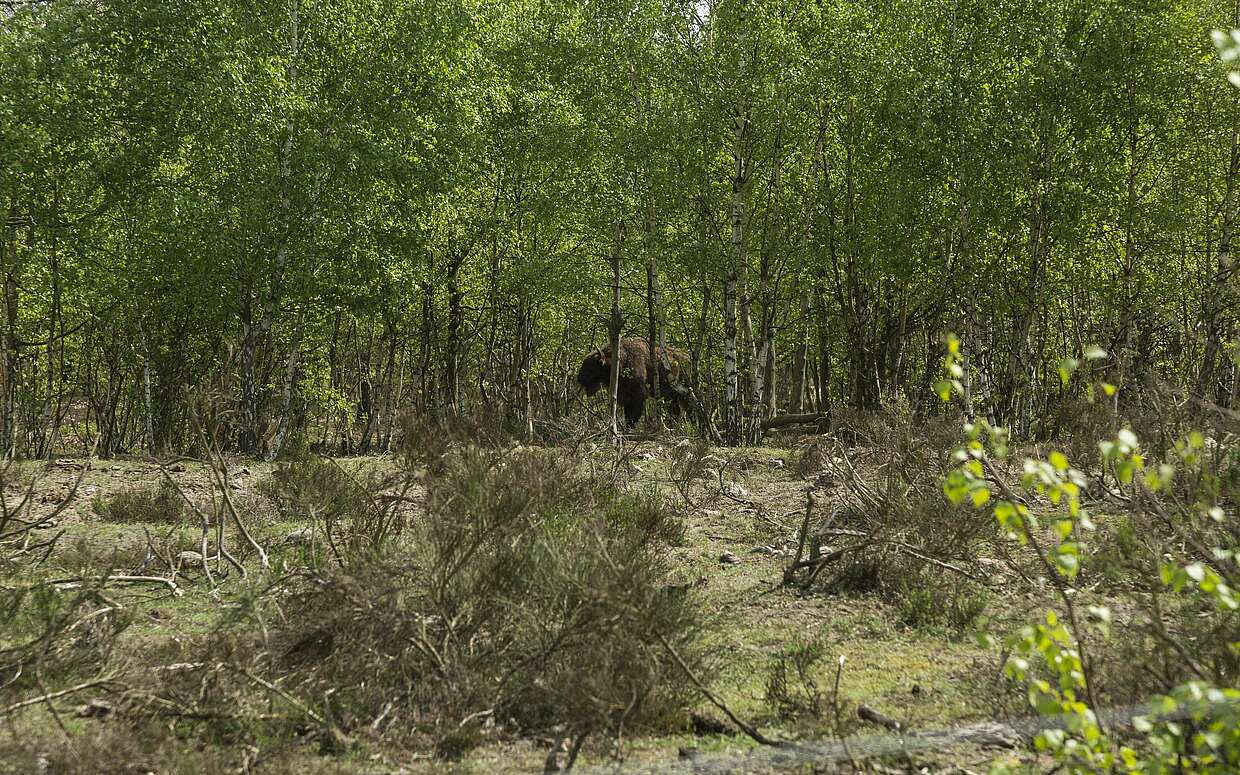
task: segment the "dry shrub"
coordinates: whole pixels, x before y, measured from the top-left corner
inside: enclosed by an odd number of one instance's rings
[[[694,488],[696,484],[706,479],[711,470],[710,466],[713,462],[709,444],[700,440],[692,441],[685,439],[676,444],[671,451],[670,480],[686,505],[691,509],[696,508],[694,496]]]
[[[597,425],[591,422],[589,416],[580,412],[573,412],[563,416],[550,418],[539,418],[534,421],[533,426],[535,435],[534,440],[543,445],[577,448],[586,440],[596,438],[600,435]]]
[[[8,735],[0,739],[0,773],[7,775],[31,775],[35,773],[54,773],[58,775],[143,775],[156,772],[191,772],[213,775],[236,771],[235,765],[228,768],[219,753],[193,752],[189,746],[153,729],[140,731],[124,724],[109,723],[93,726],[87,730],[67,738],[61,735],[29,736]]]
[[[792,469],[797,478],[806,479],[815,477],[822,471],[828,460],[828,450],[832,445],[826,439],[813,437],[798,445],[792,452]]]
[[[280,463],[270,475],[255,484],[257,496],[249,506],[249,514],[263,513],[264,502],[274,504],[274,517],[309,522],[320,525],[338,562],[357,555],[364,549],[377,550],[406,530],[409,514],[407,498],[414,482],[411,478],[392,477],[373,470],[363,473],[352,473],[335,460],[311,456],[298,460]]]
[[[421,432],[407,435],[401,458],[417,468],[426,488],[422,511],[402,540],[343,554],[342,567],[307,571],[281,589],[286,625],[273,634],[271,652],[260,658],[241,648],[249,669],[270,671],[268,678],[309,708],[319,708],[344,735],[374,735],[431,748],[443,756],[457,756],[492,735],[544,735],[561,725],[576,737],[671,729],[683,722],[684,708],[693,689],[670,649],[699,671],[706,659],[704,618],[690,590],[675,588],[665,546],[683,539],[684,521],[657,493],[633,493],[582,471],[576,460],[561,452],[524,448],[509,450],[468,445],[442,452],[439,438]]]
[[[0,708],[53,691],[80,678],[98,676],[104,673],[110,662],[117,639],[130,623],[128,615],[115,607],[97,584],[86,579],[78,588],[61,589],[45,584],[0,588],[0,617],[5,623],[0,639]]]
[[[85,472],[83,468],[68,494],[48,512],[33,514],[30,495],[36,490],[36,481],[23,488],[25,496],[15,504],[7,500],[0,516],[0,627],[0,721],[37,703],[39,698],[75,683],[91,684],[106,681],[115,642],[128,625],[128,613],[105,593],[100,577],[106,577],[110,569],[78,579],[50,582],[39,568],[55,547],[59,533],[47,537],[41,535],[67,507]],[[0,465],[0,492],[5,492],[13,469],[8,464]]]
[[[986,598],[980,579],[975,578],[976,560],[996,537],[994,521],[987,513],[945,502],[940,485],[947,454],[922,442],[887,437],[888,447],[866,448],[867,465],[862,468],[853,463],[858,452],[830,439],[819,440],[814,447],[820,470],[817,484],[822,487],[804,537],[805,552],[800,566],[792,565],[784,577],[790,583],[838,594],[877,594],[900,607],[901,618],[910,626],[948,625],[960,630],[981,614]]]
[[[963,417],[955,410],[947,407],[943,413],[928,417],[919,415],[904,400],[887,404],[877,410],[842,408],[834,415],[832,436],[850,446],[861,446],[896,452],[919,448],[941,451],[948,451],[958,442]]]
[[[1055,439],[1055,446],[1077,465],[1084,469],[1096,467],[1100,463],[1099,442],[1113,438],[1119,425],[1112,401],[1089,401],[1084,398],[1075,398],[1064,401],[1057,414],[1054,427],[1050,435]]]
[[[174,486],[164,480],[156,484],[125,489],[108,496],[96,496],[92,501],[92,510],[101,521],[116,523],[140,523],[175,524],[182,521],[186,510],[184,501]]]
[[[1240,425],[1233,410],[1219,407],[1185,390],[1166,383],[1150,375],[1138,391],[1120,392],[1123,423],[1129,426],[1142,442],[1147,452],[1161,456],[1173,450],[1178,442],[1193,432],[1200,432],[1221,441],[1228,435],[1240,433]]]
[[[816,588],[836,594],[876,594],[897,607],[901,622],[910,627],[923,628],[945,625],[958,631],[969,627],[984,611],[988,598],[985,586],[974,575],[977,559],[994,536],[993,522],[969,510],[943,504],[941,492],[907,491],[882,490],[876,505],[870,510],[849,509],[835,527],[849,532],[843,535],[824,529],[822,554],[838,547],[852,545],[816,580]]]
[[[124,572],[141,567],[148,556],[148,546],[145,537],[130,537],[108,536],[105,544],[99,537],[78,535],[69,540],[62,539],[52,560],[56,566],[72,574],[88,576],[104,576],[120,568]],[[182,547],[186,549],[196,548],[193,544]]]
[[[502,404],[486,403],[465,413],[429,414],[406,413],[399,418],[399,433],[396,446],[396,455],[408,459],[411,454],[424,462],[440,457],[457,446],[467,444],[493,449],[512,446],[520,440],[535,443],[528,435],[529,429],[518,411]],[[536,434],[539,426],[535,421]]]

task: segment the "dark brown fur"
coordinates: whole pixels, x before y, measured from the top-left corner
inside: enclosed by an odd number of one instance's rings
[[[629,427],[635,426],[642,416],[646,399],[653,391],[655,369],[658,369],[662,395],[670,400],[672,413],[677,416],[687,405],[682,397],[668,387],[672,384],[687,386],[692,385],[692,359],[686,351],[676,347],[656,348],[658,357],[656,363],[647,340],[636,337],[627,337],[620,340],[620,370],[617,401],[623,410]],[[577,380],[588,395],[592,396],[601,388],[609,384],[611,362],[611,344],[592,352],[582,363]]]

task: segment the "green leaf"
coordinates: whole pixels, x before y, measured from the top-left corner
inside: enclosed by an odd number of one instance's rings
[[[1072,375],[1081,364],[1076,358],[1064,358],[1059,361],[1058,370],[1062,384],[1067,385],[1070,380]]]
[[[1056,451],[1052,451],[1048,457],[1049,461],[1054,468],[1060,471],[1067,471],[1070,466],[1067,458],[1063,453]]]

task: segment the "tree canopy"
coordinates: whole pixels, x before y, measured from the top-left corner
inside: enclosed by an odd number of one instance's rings
[[[1240,25],[1240,8],[1201,0],[945,0],[878,3],[750,0],[549,2],[453,0],[62,1],[0,4],[0,278],[3,282],[0,445],[13,454],[42,455],[98,437],[101,453],[185,448],[195,389],[234,400],[226,444],[239,452],[275,455],[296,435],[333,450],[370,451],[389,445],[397,411],[468,412],[499,404],[525,424],[568,412],[580,357],[605,341],[616,258],[627,331],[690,349],[706,404],[716,407],[730,442],[755,441],[771,416],[905,403],[928,414],[946,330],[960,335],[967,407],[1026,436],[1050,435],[1065,418],[1049,409],[1090,381],[1060,380],[1060,357],[1097,342],[1108,354],[1090,368],[1136,406],[1155,385],[1189,388],[1224,407],[1240,404],[1236,357],[1238,277],[1231,247],[1240,165],[1240,91],[1229,85],[1209,31]]]

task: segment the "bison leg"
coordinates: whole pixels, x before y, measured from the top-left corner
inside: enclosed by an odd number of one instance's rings
[[[644,400],[638,398],[638,400],[625,404],[623,408],[628,426],[631,428],[636,426],[642,417],[644,410]]]

